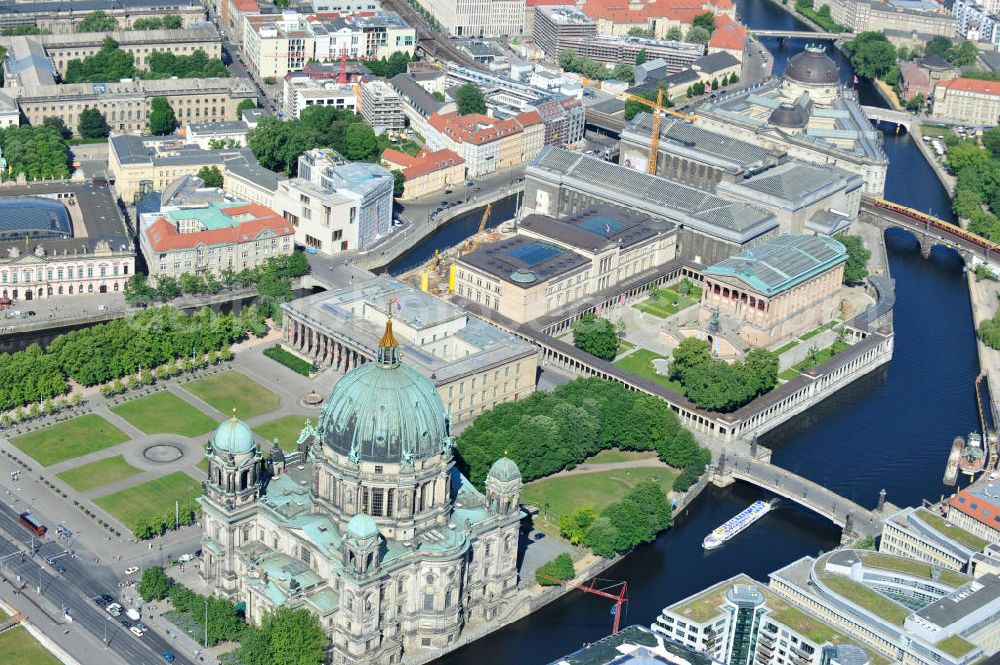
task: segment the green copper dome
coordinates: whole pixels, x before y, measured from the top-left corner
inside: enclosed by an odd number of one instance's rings
[[[222,453],[237,454],[252,452],[255,447],[254,437],[250,428],[245,422],[238,420],[234,414],[232,418],[220,424],[215,433],[213,440],[213,448],[217,451]]]
[[[346,529],[347,535],[359,540],[365,540],[377,536],[379,532],[376,522],[372,517],[366,514],[356,514],[348,522]]]
[[[487,476],[503,483],[511,482],[522,478],[517,464],[512,460],[505,456],[498,459],[491,467]]]
[[[378,359],[351,370],[338,381],[322,413],[319,429],[323,434],[324,443],[335,451],[356,460],[383,463],[405,463],[428,458],[439,453],[448,437],[448,428],[446,411],[434,385],[415,370],[400,362],[396,341],[392,333],[390,320],[379,346]]]

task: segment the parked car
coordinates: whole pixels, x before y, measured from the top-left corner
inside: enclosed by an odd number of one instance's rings
[[[188,553],[180,556],[178,560],[182,563],[186,563],[194,560],[195,556],[196,555]]]
[[[137,637],[142,637],[144,633],[143,629],[142,631],[138,626],[133,626],[129,628],[129,631]]]
[[[145,632],[149,630],[148,626],[145,624],[141,622],[140,622],[136,624],[136,627],[143,632]]]
[[[113,595],[106,593],[104,593],[100,595],[100,597],[106,603],[111,603],[114,599]]]
[[[100,607],[104,607],[107,605],[107,601],[102,598],[102,597],[98,597],[94,599],[95,604],[96,604]]]
[[[162,654],[164,660],[169,663],[174,662],[175,658],[174,654],[172,654],[172,652],[167,651]]]
[[[62,574],[66,572],[66,568],[64,566],[58,565],[54,566],[54,570],[59,574]]]
[[[122,607],[116,603],[112,603],[106,607],[106,611],[111,615],[115,617],[119,617],[121,615]]]
[[[131,575],[137,572],[138,572],[139,568],[136,566],[130,566],[124,570],[126,576],[127,575]]]

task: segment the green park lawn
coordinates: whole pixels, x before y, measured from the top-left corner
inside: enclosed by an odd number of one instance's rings
[[[287,415],[264,423],[254,428],[255,433],[272,442],[278,437],[281,448],[287,452],[292,451],[296,449],[298,437],[304,426],[307,416],[295,415]]]
[[[88,414],[23,435],[12,438],[11,443],[44,466],[50,466],[60,462],[124,443],[130,439],[126,434],[103,418],[93,414]]]
[[[27,632],[25,628],[19,626],[0,633],[0,651],[3,655],[3,665],[59,665],[61,661],[48,651]]]
[[[632,306],[644,312],[660,318],[666,318],[697,303],[700,299],[701,291],[700,287],[693,287],[690,295],[684,296],[672,289],[661,289],[644,300]]]
[[[627,462],[645,459],[655,458],[657,454],[653,451],[626,451],[615,448],[600,451],[584,461],[588,464],[605,464]]]
[[[831,328],[837,324],[837,320],[832,320],[800,336],[800,341],[806,341],[826,330]]]
[[[237,371],[229,371],[187,383],[184,388],[227,416],[235,408],[239,418],[246,419],[276,410],[279,405],[279,399],[276,394]]]
[[[620,355],[625,353],[635,348],[636,345],[624,339],[619,339],[617,354]]]
[[[542,513],[542,521],[557,533],[559,516],[570,513],[579,506],[591,504],[599,511],[622,498],[628,491],[644,480],[653,479],[667,492],[671,490],[678,472],[668,467],[641,467],[584,473],[536,480],[524,486],[521,496],[521,502],[537,506]],[[548,503],[547,512],[545,506],[547,497]]]
[[[59,478],[72,488],[80,492],[85,492],[96,487],[112,483],[142,472],[141,470],[128,464],[122,455],[118,455],[73,468],[58,474]]]
[[[217,426],[217,422],[169,391],[163,391],[149,396],[127,402],[111,409],[115,413],[137,428],[148,434],[169,433],[192,437],[210,432]]]
[[[176,501],[180,501],[181,505],[185,506],[200,495],[200,481],[183,472],[177,471],[153,480],[95,499],[94,502],[130,528],[138,519],[173,513]],[[193,488],[190,493],[188,487]]]
[[[612,363],[631,373],[657,383],[679,394],[684,395],[683,386],[678,382],[656,372],[652,361],[658,359],[664,359],[668,357],[640,348]]]
[[[921,135],[932,137],[943,137],[954,136],[954,132],[950,128],[940,125],[922,125],[920,129]]]
[[[778,349],[773,352],[780,356],[780,355],[790,350],[795,347],[799,344],[799,340],[792,340],[784,345]]]

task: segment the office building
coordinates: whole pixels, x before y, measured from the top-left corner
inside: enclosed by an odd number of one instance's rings
[[[299,156],[298,177],[279,182],[274,199],[274,208],[295,226],[295,243],[312,248],[321,254],[332,254],[368,247],[390,229],[392,221],[394,177],[382,166],[360,162],[347,162],[332,149],[312,149]]]
[[[240,121],[223,121],[199,123],[187,123],[184,127],[184,138],[187,143],[195,145],[205,150],[220,148],[246,147],[247,135],[250,129],[246,122]]]
[[[576,5],[542,5],[534,8],[534,17],[531,35],[532,41],[547,55],[556,57],[567,48],[566,40],[571,39],[577,44],[597,36],[597,23],[588,17]]]
[[[433,150],[448,149],[460,155],[465,160],[468,177],[477,177],[524,163],[532,159],[544,147],[545,127],[538,112],[528,112],[503,120],[479,114],[460,115],[456,113],[436,114],[427,119],[430,131],[426,137],[428,147]]]
[[[89,294],[120,293],[135,270],[135,248],[112,191],[105,183],[34,182],[29,185],[7,185],[0,189],[0,214],[5,221],[0,235],[0,296],[16,301]]]
[[[983,552],[990,542],[953,523],[937,510],[925,507],[915,508],[910,507],[899,511],[884,522],[884,527],[879,542],[879,551],[897,556],[902,556],[926,562],[933,565],[957,571],[970,571],[969,564],[974,556]]]
[[[983,80],[961,77],[939,82],[934,88],[932,118],[973,126],[990,127],[997,125],[1000,118],[1000,83]]]
[[[879,30],[886,31],[891,40],[892,33],[917,33],[930,36],[939,35],[951,38],[956,36],[956,17],[942,5],[932,0],[828,0],[832,20],[842,25],[849,27],[856,33],[871,30]]]
[[[525,0],[418,0],[421,7],[431,14],[445,32],[454,37],[489,37],[521,35],[523,31],[525,8]]]
[[[517,235],[461,256],[456,261],[456,294],[519,323],[526,323],[599,291],[617,286],[630,278],[656,270],[677,256],[677,230],[674,224],[620,208],[602,206],[559,219],[543,215],[531,214],[519,222]]]
[[[34,26],[46,31],[57,34],[77,33],[76,26],[94,11],[102,11],[116,20],[120,30],[129,30],[136,20],[162,17],[166,15],[179,15],[182,20],[182,27],[187,28],[207,21],[206,7],[197,0],[95,0],[76,0],[70,3],[59,0],[42,0],[37,2],[12,2],[5,4],[4,11],[0,18],[0,28],[11,28],[21,25]]]
[[[630,2],[626,0],[588,0],[582,4],[582,11],[591,19],[598,23],[598,34],[625,35],[634,29],[652,30],[655,38],[663,39],[672,27],[689,28],[697,15],[708,12],[717,15],[735,16],[735,9],[731,0],[661,0],[642,2]]]
[[[373,127],[398,130],[404,128],[406,124],[406,118],[401,97],[387,81],[377,80],[364,83],[360,85],[360,112],[366,123]]]
[[[219,277],[225,269],[237,272],[254,268],[270,258],[290,254],[294,251],[294,231],[290,222],[270,209],[259,205],[221,200],[207,202],[200,205],[171,206],[154,213],[147,213],[141,221],[142,229],[140,244],[150,276],[156,278],[164,275],[176,278],[185,273],[206,273]]]
[[[256,91],[251,83],[244,78],[228,78],[135,80],[109,83],[87,83],[42,85],[35,87],[25,87],[17,89],[17,100],[24,115],[30,124],[41,125],[45,117],[59,117],[74,134],[78,129],[80,113],[87,108],[97,108],[104,116],[112,131],[116,133],[147,133],[151,99],[164,96],[172,108],[179,123],[237,120],[237,107],[244,99],[256,97]]]
[[[391,278],[373,276],[357,280],[350,286],[303,298],[283,305],[285,341],[297,352],[316,360],[318,364],[346,369],[375,360],[379,341],[392,302],[393,327],[401,351],[416,372],[432,382],[453,422],[465,422],[501,403],[524,399],[534,391],[537,366],[537,350],[533,345],[498,329],[457,307]]]
[[[299,118],[302,111],[310,106],[325,106],[347,111],[356,112],[357,107],[356,90],[355,86],[348,84],[339,84],[334,80],[315,79],[308,75],[301,72],[290,72],[284,76],[283,83],[284,91],[283,98],[283,110],[286,117],[291,118]]]
[[[772,213],[756,205],[726,200],[714,194],[575,152],[546,146],[526,168],[521,215],[536,214],[561,218],[604,204],[612,204],[644,213],[654,218],[671,222],[679,227],[680,237],[678,241],[681,256],[702,264],[713,263],[766,242],[780,233],[779,223]]]

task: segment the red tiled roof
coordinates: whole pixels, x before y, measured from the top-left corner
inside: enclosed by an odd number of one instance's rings
[[[381,159],[391,163],[400,165],[404,167],[408,167],[417,163],[418,159],[408,154],[388,147],[382,154]]]
[[[723,10],[735,9],[732,0],[708,0],[709,4]]]
[[[250,11],[255,12],[259,11],[259,5],[257,0],[231,0],[231,3],[237,11]]]
[[[568,5],[572,5],[576,4],[576,0],[526,0],[525,4],[528,6],[545,6]]]
[[[653,0],[636,9],[627,0],[588,0],[581,9],[591,19],[602,19],[621,24],[646,24],[649,20],[663,18],[691,24],[695,16],[705,13],[713,3],[731,3],[731,0]]]
[[[971,92],[982,94],[996,95],[1000,95],[1000,82],[989,81],[960,77],[951,80],[938,82],[936,87],[942,87],[958,91]]]
[[[1000,522],[996,521],[1000,513],[1000,504],[994,503],[981,496],[977,496],[966,490],[961,490],[947,501],[950,507],[988,526],[992,529],[1000,530]]]
[[[708,48],[743,51],[746,34],[746,29],[726,14],[717,14],[715,18],[716,27],[708,43]]]
[[[447,149],[431,152],[425,149],[421,151],[415,159],[414,163],[403,170],[403,174],[407,180],[413,179],[439,170],[451,168],[458,165],[464,164],[464,159],[456,153]]]
[[[222,209],[223,214],[231,217],[250,215],[255,218],[230,227],[191,233],[179,233],[174,225],[165,217],[161,217],[146,229],[145,233],[152,249],[157,252],[194,248],[200,244],[210,245],[249,242],[257,237],[266,229],[270,229],[279,236],[292,235],[294,230],[288,221],[269,208],[255,203]]]
[[[438,132],[446,135],[454,141],[480,145],[492,142],[513,134],[523,131],[524,127],[541,123],[541,117],[537,112],[531,111],[506,120],[501,120],[480,114],[459,115],[455,112],[444,114],[434,114],[428,119],[428,123]]]

